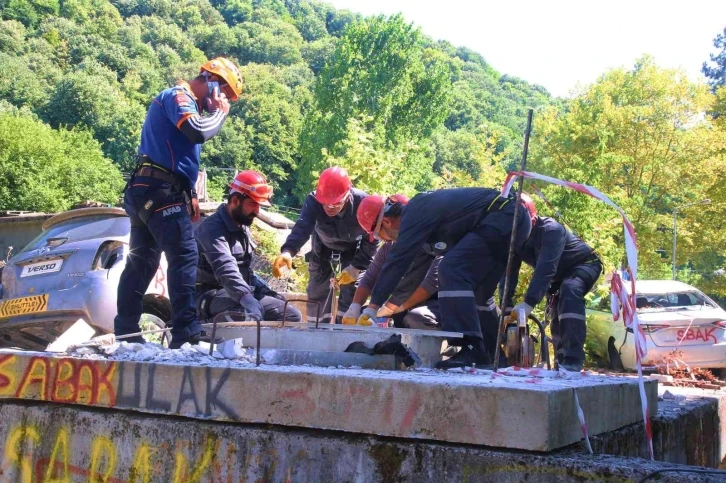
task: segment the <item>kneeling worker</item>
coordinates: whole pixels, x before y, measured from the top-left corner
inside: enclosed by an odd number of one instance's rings
[[[259,211],[260,206],[271,206],[272,189],[263,175],[254,171],[241,171],[231,184],[227,203],[221,204],[215,213],[202,221],[194,231],[200,255],[197,273],[197,306],[201,318],[208,319],[223,312],[244,311],[248,320],[254,319],[270,321],[282,320],[285,298],[274,291],[261,279],[255,275],[251,267],[255,246],[251,238],[249,228]],[[302,317],[300,310],[289,304],[287,308],[286,321],[300,322]]]
[[[582,369],[585,354],[584,349],[586,333],[586,311],[585,296],[591,289],[601,274],[602,264],[599,258],[592,248],[554,219],[547,217],[538,216],[533,200],[523,192],[522,201],[530,216],[532,228],[530,236],[526,242],[515,254],[512,270],[513,279],[508,293],[504,299],[503,307],[512,307],[512,298],[516,289],[519,270],[522,261],[534,268],[534,272],[523,301],[512,309],[514,313],[520,308],[528,317],[534,308],[549,291],[547,299],[552,311],[552,332],[558,363],[568,371],[578,371]]]
[[[438,286],[438,268],[441,258],[422,248],[412,262],[408,270],[396,287],[390,298],[378,312],[378,316],[387,317],[392,316],[396,327],[416,329],[439,329]],[[343,324],[356,325],[361,315],[361,307],[367,300],[386,261],[387,257],[395,242],[386,242],[378,250],[371,264],[360,281],[355,293],[352,303],[343,318]],[[408,203],[408,198],[403,195],[397,194],[390,197],[393,202],[399,202],[404,205]],[[361,318],[361,323],[371,325],[372,321],[368,318]]]
[[[482,188],[456,188],[422,193],[416,196],[406,205],[391,199],[369,196],[359,206],[358,221],[367,232],[387,241],[395,241],[372,292],[371,302],[360,318],[375,318],[377,309],[386,301],[424,244],[428,243],[444,257],[439,266],[439,303],[442,315],[442,330],[463,333],[462,349],[450,359],[437,363],[438,369],[491,364],[493,359],[490,348],[496,344],[497,324],[482,328],[476,305],[485,305],[491,298],[506,267],[510,238],[515,210],[520,209],[516,243],[518,249],[530,234],[530,220],[523,207],[516,207],[513,198],[502,197],[497,190]]]

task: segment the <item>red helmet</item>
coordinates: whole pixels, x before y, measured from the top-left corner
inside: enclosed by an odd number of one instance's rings
[[[360,226],[370,235],[370,242],[376,238],[382,222],[383,216],[389,207],[397,203],[405,205],[409,203],[409,198],[401,194],[395,194],[386,199],[378,195],[370,195],[363,199],[358,207],[356,215]]]
[[[315,197],[320,204],[329,205],[333,205],[341,202],[349,192],[351,186],[351,182],[347,172],[344,168],[338,167],[331,167],[324,170],[320,176],[315,193]]]
[[[238,173],[230,185],[230,194],[235,192],[247,196],[261,205],[267,207],[271,206],[270,200],[272,196],[273,192],[272,186],[268,184],[266,178],[258,172],[250,170],[246,170]]]
[[[532,226],[534,227],[536,220],[537,216],[538,216],[536,207],[532,198],[528,195],[524,193],[521,193],[521,202],[528,212],[530,216]]]

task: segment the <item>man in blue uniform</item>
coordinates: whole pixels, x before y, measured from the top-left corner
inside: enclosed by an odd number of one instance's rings
[[[484,188],[458,188],[422,193],[413,198],[406,206],[378,196],[369,196],[361,204],[358,211],[359,224],[372,236],[388,241],[396,240],[371,294],[371,302],[360,318],[376,318],[377,310],[388,298],[425,242],[444,257],[439,266],[439,304],[443,330],[463,333],[462,349],[450,359],[441,362],[436,366],[443,369],[466,366],[491,364],[493,357],[489,348],[496,344],[497,326],[494,316],[487,318],[491,322],[482,327],[478,306],[487,307],[506,266],[515,209],[520,209],[515,244],[520,247],[530,234],[530,220],[524,207],[517,207],[513,198],[502,197],[497,190]],[[365,320],[358,322],[365,326]]]
[[[167,280],[172,308],[172,340],[169,347],[177,348],[186,342],[193,343],[209,339],[200,326],[195,307],[195,287],[198,255],[191,222],[199,218],[199,209],[194,188],[197,180],[200,160],[201,145],[219,132],[229,111],[229,100],[236,101],[242,90],[241,74],[233,63],[223,58],[216,58],[202,65],[199,76],[189,82],[182,82],[161,92],[151,103],[142,130],[137,166],[126,187],[124,205],[131,221],[129,256],[119,284],[114,333],[119,336],[139,331],[139,321],[142,310],[142,298],[159,265],[161,253],[165,253],[168,264]],[[142,342],[138,336],[131,341]],[[210,114],[201,116],[204,109]]]
[[[533,200],[527,194],[522,194],[522,203],[529,213],[532,227],[530,236],[524,245],[516,251],[512,271],[513,280],[510,284],[510,291],[505,297],[502,306],[514,312],[521,309],[527,317],[549,291],[548,299],[552,320],[552,333],[559,364],[568,370],[577,371],[582,369],[585,354],[584,347],[586,332],[586,313],[585,296],[592,288],[601,274],[602,264],[594,250],[578,237],[552,218],[538,216]],[[523,261],[535,269],[523,301],[512,308],[512,298],[517,286],[519,270]]]
[[[341,319],[351,304],[358,281],[371,262],[377,248],[357,223],[356,212],[361,201],[368,195],[364,192],[353,188],[345,168],[331,167],[322,172],[315,190],[307,196],[302,208],[301,215],[281,249],[281,253],[273,263],[273,275],[280,277],[282,268],[292,269],[292,259],[312,236],[312,246],[308,261],[309,277],[307,296],[310,302],[319,302],[321,311],[321,322],[325,323]],[[340,293],[337,313],[331,316],[330,281],[334,274],[333,264],[338,264],[342,271],[338,278]],[[315,322],[319,305],[309,302],[307,309],[308,322]]]
[[[285,298],[274,291],[252,271],[252,259],[255,247],[250,235],[249,227],[259,212],[260,206],[271,206],[272,188],[261,173],[253,171],[241,171],[231,184],[228,202],[220,205],[214,214],[206,218],[194,231],[200,252],[197,276],[197,304],[201,318],[209,319],[220,313],[232,311],[244,312],[247,320],[261,320],[270,321],[283,320]],[[285,321],[301,322],[301,311],[288,303]]]

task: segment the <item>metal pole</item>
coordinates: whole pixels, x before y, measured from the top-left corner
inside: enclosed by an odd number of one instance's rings
[[[524,179],[521,175],[518,181],[518,188],[516,196],[516,202],[509,248],[503,291],[501,298],[503,301],[509,289],[510,277],[510,273],[514,256],[518,220],[521,201],[521,196]],[[527,155],[533,115],[533,109],[528,109],[527,123],[525,133],[522,158],[520,166],[520,172],[524,172],[526,168]],[[494,370],[498,370],[500,352],[502,329],[504,327],[505,315],[502,309],[500,316],[500,321],[497,333],[497,341],[495,349],[494,362]]]
[[[673,211],[673,235],[672,258],[672,280],[676,281],[676,257],[677,235],[677,211],[675,208]]]

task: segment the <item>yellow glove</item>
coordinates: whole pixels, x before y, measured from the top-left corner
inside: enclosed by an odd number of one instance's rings
[[[342,319],[342,324],[347,325],[356,325],[361,311],[361,305],[357,303],[352,303],[349,308],[344,315]]]
[[[376,310],[371,308],[366,308],[358,319],[357,325],[366,326],[373,326],[376,322]]]
[[[281,270],[283,266],[286,266],[287,270],[292,270],[292,257],[289,252],[284,252],[278,256],[277,256],[273,263],[273,277],[279,278],[283,275]]]
[[[337,280],[339,285],[345,285],[355,283],[360,272],[359,270],[350,265],[344,269],[340,275]]]

